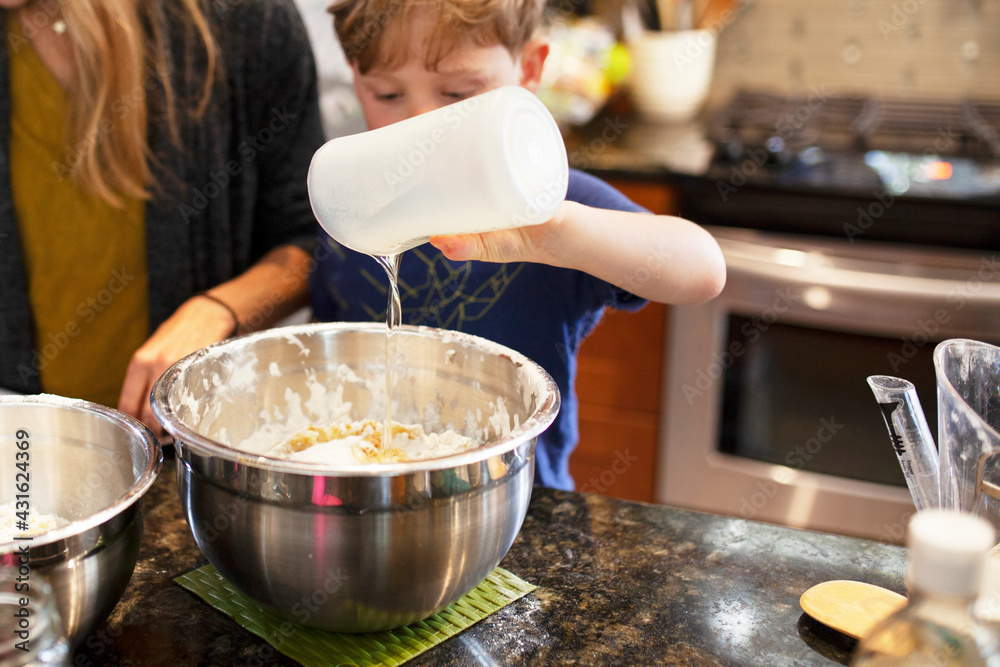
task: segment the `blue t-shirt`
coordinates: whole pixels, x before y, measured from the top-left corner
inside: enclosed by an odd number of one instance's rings
[[[535,483],[567,490],[574,488],[567,461],[578,440],[578,404],[574,388],[577,352],[580,344],[600,319],[606,306],[635,311],[647,301],[584,272],[532,263],[451,262],[428,243],[402,253],[399,276],[403,323],[457,330],[490,339],[518,351],[545,368],[558,385],[562,400],[560,412],[552,426],[539,437],[536,449]],[[388,281],[384,271],[370,256],[344,248],[321,232],[321,241],[330,251],[315,264],[310,280],[313,315],[319,321],[386,321]],[[597,208],[633,211],[645,211],[602,180],[571,169],[566,199]]]

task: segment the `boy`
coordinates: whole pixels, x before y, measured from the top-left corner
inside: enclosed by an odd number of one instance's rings
[[[577,401],[573,387],[578,347],[608,306],[634,311],[650,300],[675,304],[704,302],[720,293],[726,277],[722,252],[707,231],[681,218],[650,215],[604,182],[571,169],[567,199],[554,218],[545,224],[481,234],[438,237],[403,254],[399,277],[404,323],[448,328],[486,337],[519,351],[544,367],[558,384],[563,400],[558,420],[537,440],[535,482],[556,488],[573,489],[567,461],[578,440]],[[544,0],[337,0],[330,7],[337,33],[353,72],[355,89],[369,130],[382,127],[503,85],[518,85],[537,92],[549,46],[534,34],[544,11]],[[317,262],[310,280],[316,320],[384,320],[387,300],[385,274],[369,257],[344,248],[322,235],[330,252]]]

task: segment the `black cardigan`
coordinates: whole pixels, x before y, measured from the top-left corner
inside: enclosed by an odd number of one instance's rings
[[[151,332],[191,295],[241,274],[273,247],[292,244],[313,252],[317,227],[307,196],[306,177],[310,158],[323,141],[314,62],[307,34],[292,0],[220,0],[212,3],[212,19],[224,62],[207,114],[197,123],[181,117],[181,149],[173,145],[160,118],[162,90],[156,74],[147,71],[145,86],[150,106],[149,139],[156,158],[153,167],[157,186],[145,208],[150,324]],[[10,126],[9,66],[7,48],[0,48],[0,161],[0,386],[27,394],[40,391],[23,259],[12,199],[9,168]],[[191,100],[200,95],[202,78],[194,76],[201,58],[193,37],[170,15],[175,0],[142,3],[152,8],[150,19],[167,29],[175,67],[172,76],[175,91]]]

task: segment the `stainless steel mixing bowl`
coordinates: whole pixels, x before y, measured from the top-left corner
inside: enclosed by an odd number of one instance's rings
[[[107,617],[125,590],[136,563],[142,531],[141,498],[155,479],[163,458],[155,436],[137,420],[109,408],[89,402],[45,395],[0,397],[0,489],[0,505],[27,499],[30,508],[44,514],[54,514],[71,522],[67,525],[25,541],[0,541],[0,566],[20,568],[19,547],[29,547],[28,580],[46,578],[51,584],[64,631],[71,644],[79,644]]]
[[[535,438],[554,420],[561,400],[555,383],[541,367],[515,351],[477,337],[430,328],[402,327],[392,338],[398,342],[397,384],[393,392],[393,420],[456,430],[484,441],[481,447],[444,458],[402,463],[360,465],[349,470],[248,454],[233,447],[258,430],[289,415],[322,421],[315,411],[332,402],[339,386],[352,406],[351,419],[383,418],[386,331],[382,324],[318,324],[274,329],[210,346],[177,363],[160,378],[153,390],[153,411],[177,443],[179,495],[194,537],[208,560],[240,591],[296,622],[328,630],[360,632],[392,628],[418,621],[446,607],[476,586],[503,559],[522,524],[532,490]]]

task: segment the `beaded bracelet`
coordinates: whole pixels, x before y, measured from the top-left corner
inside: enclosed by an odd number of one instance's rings
[[[194,294],[195,297],[204,297],[218,304],[227,310],[233,318],[235,324],[234,328],[228,337],[232,337],[240,334],[240,330],[241,328],[239,319],[235,311],[231,306],[221,299],[205,291]]]

